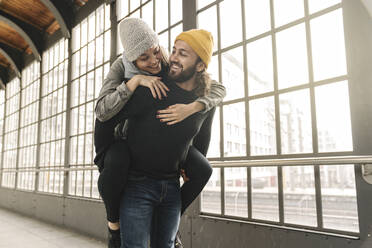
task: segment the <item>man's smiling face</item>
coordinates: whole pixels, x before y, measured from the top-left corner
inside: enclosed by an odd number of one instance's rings
[[[196,68],[199,61],[200,61],[198,56],[186,42],[181,40],[177,40],[173,47],[172,53],[169,59],[170,63],[169,78],[174,81],[180,83],[187,81],[193,77],[196,73]]]

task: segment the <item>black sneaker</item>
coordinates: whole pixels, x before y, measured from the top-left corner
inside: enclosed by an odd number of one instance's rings
[[[110,229],[109,231],[108,234],[108,248],[120,248],[121,244],[121,241],[120,232],[118,229],[118,232],[114,231],[113,233]]]
[[[179,232],[179,230],[176,235],[175,242],[175,248],[183,248],[183,245],[181,241],[181,236]]]

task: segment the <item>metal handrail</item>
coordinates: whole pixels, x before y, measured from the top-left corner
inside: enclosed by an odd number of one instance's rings
[[[318,157],[301,158],[281,159],[267,159],[257,160],[223,161],[210,161],[211,165],[216,168],[227,167],[254,167],[277,166],[295,166],[318,165],[331,165],[354,164],[372,164],[372,155],[367,156],[352,156]],[[80,171],[95,170],[99,169],[95,166],[82,166],[80,167],[68,168],[64,167],[30,168],[20,168],[16,169],[12,168],[6,168],[0,169],[0,172],[33,172],[56,171],[61,171],[65,172],[72,171]]]
[[[353,164],[368,164],[372,163],[372,155],[368,156],[352,156],[318,157],[301,158],[279,159],[273,159],[251,160],[227,161],[212,161],[210,162],[213,167],[254,167],[277,166],[294,166],[317,165],[330,165]]]

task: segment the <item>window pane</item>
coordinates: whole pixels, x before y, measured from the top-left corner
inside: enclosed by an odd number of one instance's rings
[[[177,36],[181,33],[182,33],[183,29],[183,25],[182,23],[176,26],[177,27],[172,28],[170,32],[171,34],[171,47],[173,47],[174,42]]]
[[[104,37],[104,60],[105,62],[109,60],[111,55],[111,31],[109,30],[110,31],[106,31]],[[120,41],[117,43],[120,44],[121,47]],[[119,51],[120,51],[122,52],[123,51],[119,49]]]
[[[218,57],[216,56],[212,56],[212,58],[210,64],[208,66],[207,72],[210,74],[212,79],[218,81],[219,81],[219,74],[218,61]]]
[[[282,154],[305,153],[309,153],[313,152],[312,145],[311,112],[310,105],[310,98],[308,90],[302,90],[289,93],[279,95],[280,108],[281,140]]]
[[[244,97],[244,75],[243,58],[243,54],[242,47],[239,47],[222,54],[222,82],[226,88],[227,95],[224,100],[229,100],[236,99]]]
[[[207,30],[212,33],[214,42],[214,49],[212,50],[216,51],[218,47],[218,41],[217,22],[217,10],[216,6],[214,6],[202,12],[197,15],[197,22],[198,28]]]
[[[348,81],[344,81],[327,85],[321,86],[315,88],[316,108],[318,139],[319,152],[353,151],[352,141],[350,113],[348,87]],[[329,100],[331,96],[333,100]]]
[[[314,168],[313,166],[287,166],[283,168],[283,182],[284,204],[284,219],[285,223],[297,224],[302,225],[313,226],[317,226],[317,216],[316,210]]]
[[[312,48],[314,75],[314,80],[316,81],[347,74],[345,47],[343,25],[342,9],[340,9],[314,19],[310,21],[311,28]]]
[[[88,65],[88,69],[87,70],[89,71],[93,69],[95,65],[94,60],[95,62],[95,41],[91,41],[93,42],[89,43],[88,48],[88,63],[87,61]]]
[[[215,2],[215,0],[197,0],[197,9],[200,9],[213,2]]]
[[[103,62],[103,51],[104,53],[103,44],[103,35],[99,36],[96,40],[95,52],[96,58],[95,58],[96,60],[96,64],[94,65],[98,66],[102,64]]]
[[[153,1],[151,1],[142,7],[142,19],[153,29],[154,29],[153,20],[153,13],[154,15],[153,8]]]
[[[156,24],[156,31],[159,32],[167,28],[168,26],[168,0],[156,0],[155,2],[155,6],[156,14],[155,12]]]
[[[275,27],[281,26],[297,19],[304,17],[304,1],[282,0],[276,0],[272,2],[274,3],[275,22]]]
[[[249,96],[254,95],[271,91],[273,91],[274,87],[273,76],[273,66],[272,45],[271,36],[269,36],[247,44],[247,48],[248,66],[248,78]]]
[[[337,4],[341,2],[341,0],[309,0],[308,2],[309,6],[309,10],[310,14],[321,10],[331,6]]]
[[[246,114],[245,107],[245,102],[238,103],[229,105],[223,107],[224,115],[224,157],[235,156],[246,156],[246,131],[245,118]]]
[[[251,155],[271,155],[276,154],[276,145],[275,118],[274,97],[269,97],[267,98],[259,99],[250,101],[249,105],[250,111],[249,110],[250,122],[250,145]]]
[[[270,30],[271,29],[270,10],[270,0],[245,0],[245,9],[246,31],[246,38],[250,38]]]
[[[275,167],[251,167],[252,187],[252,218],[273,221],[279,221],[278,191],[277,168]]]
[[[117,3],[117,8],[116,8],[118,20],[122,19],[123,18],[127,15],[128,15],[129,12],[128,7],[128,1],[126,0],[118,0],[116,1]]]
[[[221,22],[220,20],[221,30],[221,48],[224,48],[234,44],[242,41],[242,29],[241,6],[241,0],[230,0],[228,1],[224,1],[220,3],[220,16]]]
[[[72,51],[74,52],[80,48],[80,24],[78,25],[77,26],[73,28],[72,33]],[[43,71],[46,71],[46,68],[44,68]],[[45,56],[45,59],[47,59],[47,56]],[[43,61],[45,61],[44,59],[43,57]]]
[[[171,2],[170,0],[171,10],[171,21],[170,25],[172,25],[182,20],[182,0],[172,0]]]
[[[104,29],[104,6],[101,5],[96,11],[96,16],[97,14],[96,21],[96,36],[97,36],[103,33]]]
[[[130,0],[130,12],[134,11],[136,9],[140,6],[141,2],[140,0]]]
[[[247,168],[224,168],[225,176],[225,214],[228,215],[243,217],[248,217],[247,184]]]
[[[221,183],[220,172],[220,168],[213,168],[213,172],[207,184],[203,190],[201,194],[201,212],[205,212],[212,213],[221,214]]]
[[[306,43],[305,24],[300,24],[293,27],[282,31],[277,34],[277,53],[278,75],[278,80],[279,88],[285,88],[301,84],[308,83],[308,73],[307,52]]]
[[[87,19],[84,19],[81,24],[81,46],[85,46],[83,45],[87,44],[87,31],[88,33],[87,26]]]
[[[95,29],[96,31],[95,22],[95,12],[93,12],[88,18],[88,42],[89,42],[95,38],[95,32],[96,34]]]
[[[168,36],[169,32],[165,32],[158,36],[159,38],[159,44],[161,44],[165,50],[169,52],[170,51],[169,46],[169,41]],[[174,41],[171,41],[171,47],[173,47]]]
[[[336,166],[320,166],[321,189],[322,193],[323,223],[325,228],[355,232],[359,232],[359,227],[357,205],[355,182],[354,165],[338,165]]]
[[[220,157],[220,107],[217,107],[213,119],[211,135],[211,139],[207,155],[208,159],[210,157]]]

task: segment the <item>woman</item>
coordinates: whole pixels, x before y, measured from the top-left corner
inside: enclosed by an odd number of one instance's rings
[[[166,97],[168,89],[160,80],[167,73],[168,67],[166,53],[158,46],[158,38],[155,32],[144,22],[140,19],[134,18],[126,18],[119,25],[120,36],[124,51],[123,56],[114,62],[104,82],[97,101],[96,110],[97,119],[102,122],[109,120],[121,110],[139,85],[148,87],[154,98]],[[125,123],[120,123],[115,129],[117,140],[109,144],[101,144],[99,140],[95,139],[96,151],[97,155],[94,162],[99,166],[100,173],[98,187],[106,208],[110,236],[109,247],[120,247],[119,216],[120,196],[126,182],[126,178],[130,162],[130,157],[125,139]],[[204,155],[195,148],[191,147],[184,165],[189,180],[185,182],[181,189],[182,207],[182,214],[201,191],[210,177],[212,170],[205,156],[206,151],[202,151]],[[225,94],[225,89],[221,84],[214,82],[211,87],[209,95],[198,99],[190,104],[178,104],[171,106],[167,109],[159,111],[159,120],[165,122],[169,125],[173,125],[193,114],[200,111],[207,111],[221,102]]]

